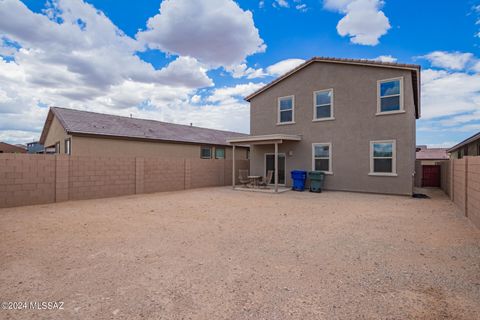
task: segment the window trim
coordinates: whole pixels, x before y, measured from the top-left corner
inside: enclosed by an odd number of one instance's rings
[[[223,147],[215,147],[215,159],[225,159],[226,157],[226,149]],[[217,157],[217,150],[223,150],[223,157],[219,158],[221,157]]]
[[[328,89],[318,90],[313,92],[313,122],[335,120],[334,113],[334,91],[333,87]],[[316,94],[322,92],[328,92],[328,90],[332,92],[330,105],[331,107],[331,113],[330,117],[322,118],[317,118],[316,115],[316,110],[317,106],[324,106],[329,104],[317,105],[316,102]]]
[[[374,176],[398,176],[397,172],[396,161],[396,140],[392,139],[393,140],[378,140],[370,141],[370,152],[369,156],[370,160],[370,170],[369,175]],[[376,144],[377,143],[391,143],[392,145],[392,172],[374,172],[374,159],[390,159],[390,157],[374,157],[374,144]]]
[[[61,152],[61,145],[60,141],[57,141],[55,144],[55,154],[60,154]]]
[[[287,96],[277,97],[277,125],[283,125],[294,124],[295,122],[295,97],[294,95],[291,95]],[[280,101],[285,98],[292,98],[292,120],[287,122],[283,122],[279,121],[281,120],[280,114],[281,116],[280,105]],[[286,111],[288,110],[284,110],[282,111]]]
[[[325,159],[325,157],[315,157],[315,147],[318,146],[328,146],[329,148],[329,171],[321,171],[324,172],[326,174],[332,175],[333,173],[333,166],[332,168],[333,161],[332,163],[333,154],[332,143],[330,142],[324,142],[322,143],[312,143],[312,156],[311,154],[312,160],[312,171],[316,171],[315,168],[315,159]]]
[[[201,146],[200,149],[200,158],[203,159],[212,159],[212,147],[210,146]],[[203,148],[208,148],[210,152],[210,156],[208,157],[204,157],[202,154],[202,149],[205,149]]]
[[[72,143],[71,138],[68,138],[64,140],[64,153],[68,155],[71,155],[71,151]],[[68,143],[68,154],[67,151],[67,141]]]
[[[377,110],[376,115],[387,115],[405,113],[404,104],[404,77],[402,76],[403,77],[399,77],[387,79],[377,80]],[[381,111],[381,98],[397,96],[398,95],[391,95],[383,97],[381,97],[381,84],[387,82],[395,81],[397,80],[401,81],[400,82],[400,89],[399,98],[400,108],[399,110],[387,111]]]

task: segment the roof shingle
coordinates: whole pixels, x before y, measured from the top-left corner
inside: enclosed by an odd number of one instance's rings
[[[156,140],[175,142],[193,143],[221,145],[228,145],[227,138],[245,136],[245,134],[234,132],[210,129],[192,126],[176,124],[152,120],[133,118],[71,109],[52,107],[51,110],[69,134],[86,134],[117,137]]]

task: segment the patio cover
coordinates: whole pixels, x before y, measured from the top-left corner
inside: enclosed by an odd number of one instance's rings
[[[274,178],[275,192],[278,192],[278,170],[276,170],[278,167],[278,145],[286,141],[301,141],[302,137],[300,135],[278,134],[271,134],[267,135],[247,136],[231,138],[227,139],[227,142],[233,146],[233,153],[232,158],[235,159],[235,145],[251,145],[270,144],[274,144],[275,148],[275,154],[274,159],[275,163],[275,173]],[[235,190],[235,161],[233,161],[232,170],[232,186]]]

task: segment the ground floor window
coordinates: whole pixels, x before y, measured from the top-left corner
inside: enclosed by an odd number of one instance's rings
[[[57,142],[55,145],[55,153],[58,154],[60,153],[60,142]]]
[[[370,174],[387,175],[396,174],[396,144],[395,140],[384,140],[380,141],[370,141]]]
[[[219,147],[215,148],[215,158],[218,159],[224,159],[225,157],[225,149],[223,148],[217,148]]]
[[[201,158],[204,159],[211,159],[212,157],[212,148],[208,146],[202,146],[201,149]]]
[[[331,155],[332,151],[332,147],[331,143],[312,143],[312,170],[317,171],[322,171],[328,173],[332,173],[332,159]]]

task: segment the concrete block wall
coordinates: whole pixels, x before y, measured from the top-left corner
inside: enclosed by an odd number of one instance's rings
[[[144,175],[144,189],[145,193],[159,192],[164,191],[171,191],[187,189],[185,185],[185,163],[191,160],[181,159],[148,158],[145,158]]]
[[[476,226],[480,228],[480,156],[475,157],[468,157],[467,168],[468,175],[467,176],[467,199],[466,214],[472,221]]]
[[[455,204],[465,212],[466,204],[466,158],[462,158],[464,159],[459,159],[453,160],[453,177],[454,175],[453,184],[453,190],[452,199]]]
[[[451,165],[449,160],[444,160],[446,161],[439,161],[439,162],[441,169],[441,175],[440,179],[441,183],[441,188],[446,194],[450,196],[451,194],[451,169],[450,171]]]
[[[211,186],[231,185],[231,176],[232,160],[181,159],[126,157],[75,157],[64,155],[1,154],[0,155],[0,207],[8,207],[76,200],[99,198],[164,191],[172,191]],[[236,171],[249,168],[249,160],[236,160]]]
[[[54,202],[56,198],[56,158],[43,155],[11,154],[0,154],[0,207],[11,207],[24,205],[41,204]],[[61,198],[63,195],[60,189],[58,194]]]
[[[480,229],[480,156],[468,156],[461,159],[454,159],[447,161],[441,163],[442,173],[442,188],[446,194],[450,196],[450,198],[461,210],[463,214],[467,217]]]
[[[207,187],[221,185],[225,185],[224,172],[224,161],[212,160],[205,161],[193,161],[190,163],[191,171],[191,187],[194,188]]]
[[[235,169],[236,173],[235,176],[237,185],[239,182],[239,173],[238,175],[239,170],[249,170],[250,168],[249,161],[243,160],[236,160],[235,163]],[[225,164],[224,170],[225,180],[224,178],[225,185],[231,185],[232,183],[232,161],[226,161]]]
[[[70,159],[69,196],[70,200],[78,200],[119,196],[124,195],[135,194],[136,190],[136,177],[135,179],[136,170],[135,166],[136,162],[135,158],[125,157],[93,157],[77,156]]]

